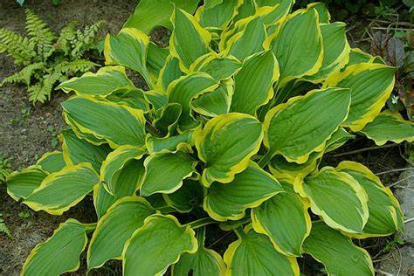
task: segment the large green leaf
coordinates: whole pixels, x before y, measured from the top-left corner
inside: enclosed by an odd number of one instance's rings
[[[33,191],[23,202],[31,208],[36,211],[42,210],[54,215],[60,215],[81,201],[86,195],[92,191],[94,185],[98,184],[99,177],[92,167],[89,163],[80,163],[77,165],[70,165],[58,172],[50,174],[43,180],[40,186],[33,190]]]
[[[188,179],[184,179],[182,187],[173,193],[169,194],[163,194],[163,197],[167,204],[180,212],[189,212],[195,208],[201,206],[203,201],[204,191],[203,187],[199,181],[192,180]]]
[[[321,32],[319,25],[317,12],[313,9],[307,10],[299,10],[287,17],[280,30],[276,35],[270,46],[276,57],[279,63],[280,71],[280,79],[278,84],[279,88],[291,80],[300,78],[304,76],[308,76],[317,73],[323,62],[323,44]]]
[[[263,16],[264,22],[268,25],[272,25],[277,23],[283,20],[288,13],[290,12],[292,7],[295,2],[294,0],[255,0],[256,4],[258,8],[258,9],[257,13],[262,14],[263,12],[265,16]]]
[[[13,199],[17,201],[23,198],[27,198],[34,190],[40,186],[43,180],[47,177],[48,173],[42,170],[40,166],[32,166],[22,170],[21,172],[14,172],[7,176],[6,180],[7,186],[7,192]]]
[[[313,222],[311,234],[305,241],[303,246],[306,253],[311,255],[325,266],[326,272],[330,275],[350,275],[361,276],[374,275],[374,270],[371,259],[367,251],[354,245],[351,240],[340,233],[332,229],[319,220],[319,222]]]
[[[390,235],[399,230],[403,231],[403,214],[400,205],[390,189],[383,186],[379,178],[366,167],[359,163],[350,161],[343,161],[338,165],[337,170],[348,173],[350,175],[364,188],[368,196],[368,203],[369,215],[368,220],[362,232],[352,235],[353,236],[361,238]]]
[[[115,148],[124,145],[128,145],[141,146],[145,145],[145,119],[142,110],[134,109],[122,104],[117,104],[107,100],[94,98],[90,96],[76,96],[62,103],[64,114],[66,121],[69,125],[75,125],[78,129],[84,133],[92,135],[99,139],[105,139],[111,147]]]
[[[213,28],[222,29],[226,27],[232,19],[237,13],[237,8],[241,5],[242,1],[240,0],[205,0],[204,5],[197,9],[196,18],[200,23],[201,26],[205,28]]]
[[[147,61],[146,65],[149,72],[152,78],[154,83],[158,80],[159,75],[166,62],[170,52],[168,47],[166,48],[162,48],[152,42],[150,42],[147,49]]]
[[[204,57],[198,60],[194,67],[195,71],[205,72],[217,80],[224,80],[229,78],[232,76],[241,68],[242,64],[239,60],[231,56],[227,57],[222,57],[218,54],[214,52],[202,56]]]
[[[178,135],[163,138],[159,138],[148,136],[146,141],[146,145],[147,149],[150,154],[162,152],[174,152],[180,150],[184,151],[190,147],[193,143],[193,131],[186,131]]]
[[[52,152],[48,152],[42,155],[42,156],[36,163],[36,165],[39,165],[43,171],[50,173],[56,172],[60,170],[64,167],[65,167],[67,163],[65,162],[63,153],[59,151],[54,151]]]
[[[101,266],[107,261],[111,259],[117,259],[121,258],[123,249],[126,242],[138,228],[140,228],[144,223],[145,218],[155,213],[155,212],[147,201],[140,197],[124,197],[116,202],[98,222],[96,229],[89,245],[87,257],[88,269],[96,268]]]
[[[219,221],[232,220],[239,220],[245,216],[245,209],[250,208],[257,207],[265,201],[278,193],[283,191],[282,187],[276,179],[253,162],[251,162],[249,166],[243,171],[235,176],[233,181],[227,184],[215,183],[211,184],[204,199],[204,208],[212,218]]]
[[[386,110],[376,117],[372,122],[367,124],[360,132],[362,133],[372,140],[379,146],[383,145],[388,142],[391,141],[395,143],[400,143],[404,141],[410,142],[414,142],[414,123],[403,119],[399,113]]]
[[[121,65],[136,71],[140,73],[150,87],[153,87],[152,81],[146,65],[147,59],[147,49],[149,42],[148,36],[140,30],[133,28],[123,28],[117,36],[107,34],[105,41],[105,49],[104,47],[105,63],[108,65]]]
[[[143,275],[161,275],[165,273],[169,266],[179,261],[181,255],[185,253],[196,253],[198,246],[194,231],[188,226],[182,226],[174,216],[155,214],[144,220],[144,225],[135,232],[125,245],[123,253],[123,272],[125,276],[134,275],[138,272]]]
[[[393,89],[395,80],[394,75],[396,69],[382,64],[368,63],[362,63],[349,66],[345,71],[331,74],[324,84],[324,87],[335,87],[350,88],[352,92],[351,95],[352,99],[348,118],[343,124],[343,126],[348,127],[354,132],[363,129],[366,124],[373,121],[374,119],[380,112],[390,95]]]
[[[346,173],[336,171],[330,167],[325,167],[317,174],[309,176],[302,180],[298,177],[295,182],[294,188],[301,196],[310,200],[312,212],[320,216],[330,227],[350,233],[361,233],[368,219],[369,214],[368,207],[368,197],[364,189],[353,177]]]
[[[88,241],[87,237],[87,233],[94,228],[90,226],[82,224],[76,220],[70,219],[60,225],[59,228],[54,231],[53,236],[49,238],[44,242],[37,245],[31,252],[27,258],[22,268],[21,275],[29,276],[36,275],[60,275],[66,272],[75,272],[80,266],[80,256],[86,247]]]
[[[233,93],[234,93],[234,83],[233,79],[227,79],[229,80],[222,81],[217,88],[213,91],[209,93],[204,94],[197,98],[192,102],[192,106],[193,110],[202,115],[209,117],[214,117],[222,114],[226,114],[229,112]]]
[[[189,69],[192,64],[200,57],[206,54],[210,51],[209,46],[211,39],[211,34],[207,30],[203,29],[193,16],[180,9],[175,9],[171,20],[174,27],[170,40],[170,50],[172,55],[180,60],[180,63],[184,69]]]
[[[195,131],[195,142],[199,159],[203,161],[205,165],[202,177],[202,184],[208,187],[214,181],[225,183],[231,182],[234,178],[234,175],[246,169],[249,163],[250,158],[259,150],[263,135],[262,125],[259,121],[250,115],[237,113],[232,113],[218,116],[206,123],[204,129]]]
[[[174,6],[184,10],[191,14],[195,11],[200,0],[141,0],[137,6],[134,12],[125,23],[123,27],[126,28],[136,28],[141,30],[149,34],[153,28],[159,26],[163,26],[168,28],[172,27],[170,20],[172,14],[174,9]]]
[[[68,129],[69,130],[64,130],[59,134],[59,138],[62,142],[63,156],[67,165],[74,165],[78,164],[82,162],[87,162],[91,164],[96,171],[99,171],[103,161],[111,150],[109,146],[105,145],[97,146],[89,143],[85,140],[79,139],[76,135],[72,130]]]
[[[144,165],[145,167],[145,175],[140,190],[140,194],[143,196],[148,196],[157,193],[172,193],[181,187],[184,179],[189,177],[194,173],[197,162],[186,154],[181,152],[174,153],[159,153],[151,155],[145,159]]]
[[[122,89],[134,89],[135,87],[131,80],[130,81],[126,75],[125,68],[121,66],[110,66],[99,69],[97,73],[88,72],[79,77],[72,78],[60,84],[57,88],[62,90],[66,92],[74,91],[78,95],[89,95],[106,96],[117,90]]]
[[[279,78],[279,69],[276,59],[271,51],[267,51],[261,53],[255,54],[244,61],[242,68],[235,76],[235,90],[232,98],[231,111],[245,113],[255,115],[256,110],[261,106],[265,105],[273,96],[273,83]]]
[[[184,74],[181,70],[179,64],[179,59],[169,56],[166,61],[165,65],[164,66],[161,70],[157,82],[157,86],[160,91],[165,92],[166,92],[170,83],[175,80],[182,76]]]
[[[290,162],[305,163],[313,152],[319,152],[323,150],[327,141],[339,127],[342,122],[346,120],[348,114],[351,97],[351,93],[350,89],[334,88],[318,90],[309,91],[305,96],[298,96],[290,99],[287,103],[281,104],[270,110],[266,115],[264,125],[265,133],[264,144],[268,149],[267,158],[272,157],[277,154],[281,154]]]
[[[227,266],[226,275],[232,275],[236,276],[241,275],[251,276],[278,275],[299,275],[299,267],[295,258],[286,256],[280,253],[276,250],[267,236],[255,232],[248,226],[244,231],[240,229],[237,233],[240,239],[230,244],[224,255],[224,260]]]
[[[116,196],[110,194],[105,188],[103,184],[104,183],[98,183],[100,184],[94,186],[93,193],[93,201],[95,209],[98,219],[100,219],[113,204],[117,201],[117,197],[114,197]]]
[[[260,206],[252,210],[252,215],[253,227],[256,232],[266,234],[271,240],[276,249],[280,252],[289,256],[301,256],[302,252],[302,245],[307,236],[309,235],[311,227],[311,219],[308,213],[309,204],[299,198],[301,197],[290,191],[286,191],[278,194],[267,200]]]

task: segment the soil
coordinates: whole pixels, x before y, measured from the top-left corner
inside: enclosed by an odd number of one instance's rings
[[[32,105],[28,102],[27,87],[17,85],[6,85],[0,88],[0,154],[11,161],[15,170],[31,165],[45,152],[59,149],[56,143],[56,133],[65,128],[61,113],[60,103],[69,96],[61,92],[55,92],[51,100],[45,104]],[[96,221],[91,198],[87,198],[62,216],[52,216],[42,212],[34,212],[25,205],[15,202],[7,195],[5,186],[0,184],[0,211],[12,235],[12,239],[0,234],[0,275],[18,275],[27,256],[35,245],[50,236],[59,223],[63,222],[70,217],[86,222]],[[112,33],[116,33],[134,9],[138,0],[93,0],[89,1],[69,0],[62,0],[61,4],[57,6],[52,5],[51,0],[26,0],[24,7],[29,8],[44,19],[55,31],[59,31],[65,24],[73,20],[77,20],[83,24],[87,25],[102,19],[106,21],[108,30]],[[339,151],[330,154],[326,160],[327,164],[335,166],[342,160],[353,160],[361,162],[369,167],[376,173],[406,167],[406,162],[400,153],[404,151],[404,145],[353,153],[354,149],[369,148],[375,146],[372,142],[364,139],[359,139],[348,144]],[[0,1],[0,28],[4,28],[24,34],[25,15],[24,10],[12,0],[6,1]],[[361,244],[368,249],[376,261],[380,259],[386,254],[380,250],[394,238],[370,239]],[[235,239],[234,235],[221,236],[219,232],[213,239],[207,241],[207,246],[212,246],[222,253],[229,241]],[[15,67],[11,59],[0,54],[0,80],[16,71]],[[120,261],[113,261],[99,270],[93,272],[92,275],[121,275]],[[307,257],[300,261],[306,275],[317,275],[316,271],[320,271],[321,266],[309,263]],[[384,185],[388,185],[398,180],[399,172],[381,174]],[[160,29],[151,37],[159,43],[164,46],[167,31]],[[85,275],[85,261],[83,256],[81,270],[71,275]]]

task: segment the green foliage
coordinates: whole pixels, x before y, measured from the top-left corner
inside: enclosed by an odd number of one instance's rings
[[[59,135],[63,151],[45,154],[35,165],[10,175],[7,182],[9,195],[36,210],[60,216],[91,193],[98,218],[96,224],[84,224],[71,219],[61,225],[50,239],[36,247],[26,261],[21,275],[32,275],[36,269],[44,275],[76,271],[78,261],[88,242],[87,233],[92,233],[86,256],[89,271],[100,267],[110,260],[122,260],[124,275],[162,275],[170,269],[175,275],[300,275],[298,258],[307,253],[324,265],[330,275],[374,275],[374,269],[368,252],[354,244],[352,240],[391,235],[403,229],[403,214],[396,198],[367,167],[352,161],[343,161],[336,167],[325,166],[326,154],[339,148],[358,134],[378,143],[414,141],[414,125],[391,111],[381,112],[394,87],[395,68],[382,64],[381,60],[357,49],[351,49],[345,35],[345,23],[330,23],[330,15],[322,4],[314,4],[292,13],[293,1],[223,1],[206,1],[193,15],[166,2],[155,12],[152,8],[153,0],[143,0],[119,34],[106,36],[104,52],[107,66],[94,73],[88,73],[61,83],[59,88],[77,95],[62,103],[64,119],[70,128]],[[162,49],[151,42],[148,33],[159,24],[172,29],[169,46]],[[224,255],[217,253],[223,246],[207,249],[205,242],[226,234],[222,231],[233,231],[238,238],[230,244],[224,240],[226,248]],[[134,86],[126,74],[125,67],[137,72],[146,82],[145,91]]]
[[[70,77],[89,71],[98,65],[93,62],[82,58],[91,50],[95,48],[97,43],[99,30],[105,21],[99,21],[92,25],[85,27],[83,31],[76,29],[77,25],[75,21],[71,22],[63,28],[58,36],[53,32],[41,18],[29,10],[26,10],[26,30],[29,37],[24,37],[6,29],[0,29],[0,53],[4,53],[13,58],[16,65],[25,66],[19,72],[7,77],[2,81],[1,85],[8,83],[25,83],[28,87],[29,99],[34,105],[37,101],[43,103],[49,99],[56,84],[61,82]]]
[[[5,223],[2,217],[2,215],[0,212],[0,233],[2,233],[8,235],[6,236],[10,238],[12,237],[11,233],[9,229]]]

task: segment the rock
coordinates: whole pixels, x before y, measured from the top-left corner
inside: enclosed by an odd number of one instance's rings
[[[396,190],[396,196],[400,202],[402,208],[404,213],[404,219],[407,221],[404,226],[405,232],[403,236],[403,240],[407,243],[411,243],[414,244],[414,220],[410,220],[414,218],[414,167],[413,170],[408,170],[404,172],[400,175],[399,181],[402,181],[397,185],[402,188]]]

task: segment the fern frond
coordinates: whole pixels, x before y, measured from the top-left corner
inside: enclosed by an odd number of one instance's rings
[[[41,18],[30,10],[26,8],[26,29],[31,41],[35,42],[37,49],[38,54],[42,56],[45,60],[51,55],[52,55],[54,50],[53,43],[55,41],[56,37],[53,32]]]
[[[76,34],[77,32],[76,28],[78,24],[78,22],[76,21],[72,21],[63,28],[60,32],[59,37],[56,42],[56,48],[63,51],[65,55],[69,54],[71,50],[71,41],[76,38]]]
[[[44,103],[45,101],[50,99],[51,95],[51,93],[56,82],[61,78],[62,74],[58,72],[53,72],[53,73],[45,75],[44,74],[43,80],[40,81],[34,85],[33,86],[29,86],[28,90],[29,94],[29,100],[34,104],[38,102]]]
[[[35,49],[35,43],[31,41],[26,37],[24,37],[13,32],[5,29],[0,29],[0,53],[6,53],[6,55],[12,57],[16,64],[25,64],[23,65],[30,64],[37,56]]]
[[[89,71],[99,65],[91,61],[83,59],[77,59],[79,60],[69,61],[65,61],[60,63],[55,67],[55,71],[57,71],[61,73],[69,75],[73,75],[79,72],[84,73]]]
[[[4,233],[5,234],[10,238],[12,237],[11,233],[9,229],[6,225],[2,217],[2,214],[0,214],[0,233]]]
[[[32,77],[37,70],[41,70],[45,68],[45,64],[41,62],[37,63],[34,63],[29,65],[25,67],[20,71],[10,76],[5,78],[1,83],[0,86],[1,86],[6,83],[16,83],[21,82],[27,84],[25,85],[29,85]]]
[[[73,57],[78,59],[81,58],[86,51],[92,49],[97,42],[100,28],[106,23],[105,21],[101,20],[89,26],[86,26],[83,32],[79,30],[77,30],[76,38],[72,42],[72,50],[71,54]]]

